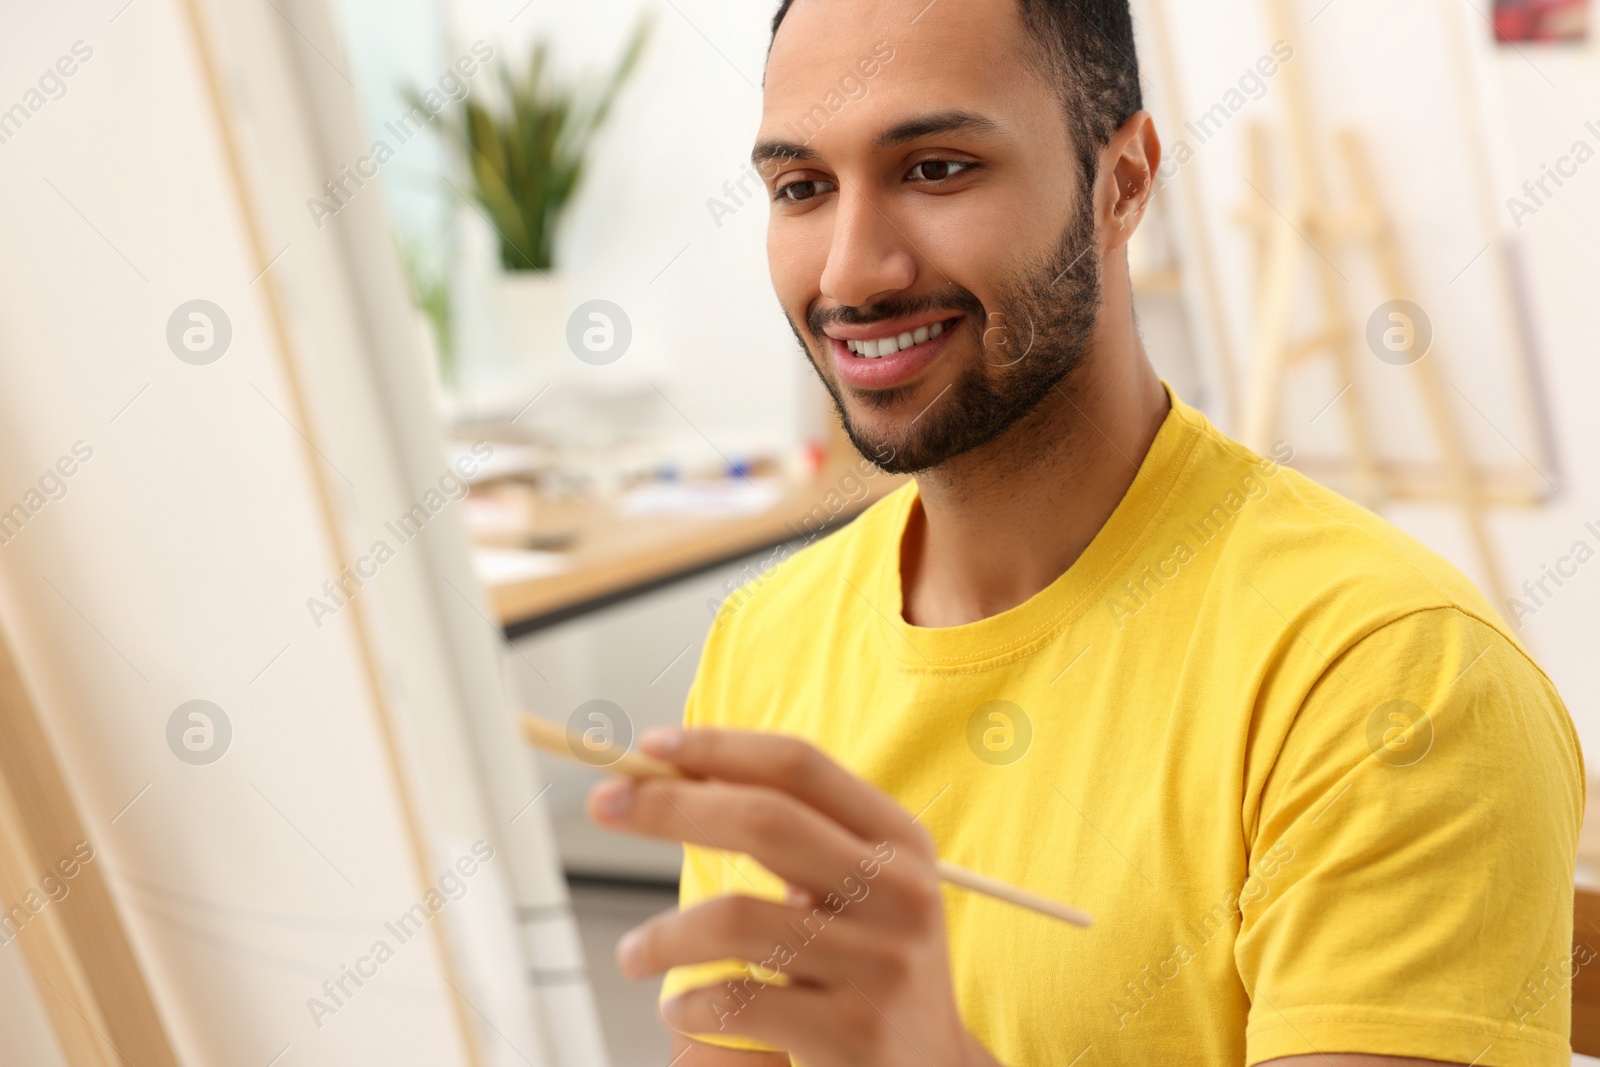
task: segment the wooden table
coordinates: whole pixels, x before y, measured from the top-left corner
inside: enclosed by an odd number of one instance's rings
[[[814,532],[832,533],[904,482],[905,477],[863,472],[864,462],[854,455],[827,463],[815,477],[787,482],[778,504],[759,515],[729,518],[651,516],[634,518],[620,516],[611,502],[593,497],[538,501],[539,528],[571,531],[570,569],[558,575],[492,585],[489,590],[497,616],[509,639],[605,607]]]

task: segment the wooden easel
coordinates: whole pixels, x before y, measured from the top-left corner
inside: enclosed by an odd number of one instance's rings
[[[1374,509],[1393,499],[1442,500],[1459,506],[1497,609],[1508,603],[1509,589],[1486,521],[1490,504],[1534,504],[1544,497],[1536,489],[1507,480],[1498,485],[1473,462],[1446,390],[1436,349],[1410,365],[1423,400],[1429,427],[1442,457],[1442,464],[1400,464],[1377,457],[1357,365],[1361,326],[1353,322],[1346,300],[1345,280],[1322,249],[1348,243],[1373,258],[1384,291],[1391,300],[1415,299],[1416,294],[1393,226],[1379,198],[1369,158],[1356,131],[1339,128],[1333,135],[1355,206],[1342,212],[1333,205],[1322,177],[1312,108],[1300,61],[1282,66],[1287,106],[1290,189],[1288,202],[1275,205],[1270,166],[1273,144],[1264,128],[1252,128],[1248,169],[1255,194],[1239,216],[1254,235],[1257,252],[1257,308],[1244,420],[1244,443],[1260,452],[1270,450],[1279,421],[1286,371],[1319,355],[1331,359],[1344,391],[1340,395],[1351,451],[1343,469],[1327,472],[1348,480],[1352,497]],[[1297,288],[1309,263],[1315,282],[1320,322],[1308,334],[1296,336],[1292,330]],[[1267,0],[1274,36],[1293,40],[1290,0]]]
[[[147,1067],[178,1067],[179,1060],[113,898],[103,859],[78,865],[64,897],[45,898],[43,876],[60,872],[59,860],[80,855],[89,833],[22,676],[4,630],[0,628],[0,909],[5,909],[4,939],[18,944],[65,1062],[71,1067],[116,1067],[125,1062]]]
[[[1232,338],[1228,329],[1220,275],[1214,268],[1216,260],[1201,173],[1197,166],[1181,167],[1178,180],[1186,206],[1180,222],[1166,211],[1167,197],[1153,197],[1150,208],[1151,223],[1160,224],[1170,248],[1183,250],[1172,255],[1168,269],[1132,278],[1136,293],[1182,294],[1192,287],[1196,292],[1195,313],[1205,321],[1224,411],[1231,420],[1239,418],[1239,378]],[[1156,49],[1161,88],[1168,111],[1175,117],[1189,114],[1165,0],[1144,0],[1143,13],[1150,27]]]

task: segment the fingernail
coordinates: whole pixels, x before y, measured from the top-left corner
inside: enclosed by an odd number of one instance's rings
[[[595,787],[591,795],[592,804],[596,813],[607,818],[619,818],[627,813],[632,803],[634,784],[631,779],[618,778],[605,781]]]
[[[684,732],[680,727],[670,726],[651,730],[641,737],[641,748],[651,754],[659,756],[672,756],[681,749],[684,741]]]

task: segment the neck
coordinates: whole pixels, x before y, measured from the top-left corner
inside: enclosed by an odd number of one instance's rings
[[[1032,412],[993,442],[918,476],[919,507],[913,509],[902,546],[903,612],[907,623],[928,627],[954,626],[981,620],[1019,605],[1048,586],[1079,558],[1126,494],[1170,407],[1168,398],[1145,353],[1132,317],[1126,266],[1107,269],[1101,321],[1080,367]],[[1129,309],[1118,315],[1106,315],[1105,308]]]

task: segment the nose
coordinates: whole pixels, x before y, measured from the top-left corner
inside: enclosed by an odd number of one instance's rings
[[[907,238],[863,189],[852,191],[840,190],[828,257],[821,281],[821,292],[824,297],[845,306],[862,307],[912,286],[918,273],[918,259]]]

